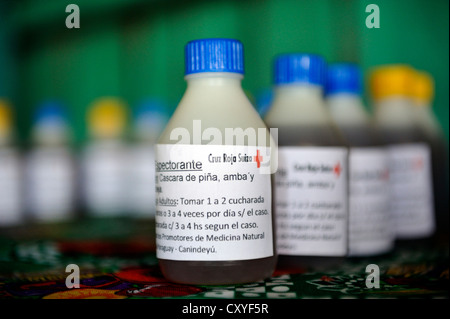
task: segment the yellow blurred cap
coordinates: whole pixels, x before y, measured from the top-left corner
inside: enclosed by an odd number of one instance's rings
[[[417,103],[422,105],[430,103],[434,96],[434,81],[431,75],[424,71],[416,71],[415,74],[413,84],[412,96]]]
[[[125,128],[126,124],[127,110],[126,112],[127,104],[122,100],[115,97],[103,97],[94,101],[91,105],[89,110],[87,119],[89,128],[91,134],[98,137],[116,137],[121,135]]]
[[[408,65],[400,64],[394,64],[392,65],[388,65],[376,67],[370,74],[369,82],[371,95],[374,100],[378,100],[393,96],[404,96],[411,97],[412,93],[412,87],[414,76],[414,69]]]
[[[2,133],[6,133],[10,131],[12,126],[12,116],[11,107],[10,103],[6,100],[2,99],[0,99],[0,134]]]

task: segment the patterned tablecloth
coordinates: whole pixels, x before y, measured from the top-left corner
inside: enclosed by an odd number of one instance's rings
[[[31,225],[0,230],[0,299],[78,299],[88,298],[131,299],[140,298],[163,299],[306,299],[326,298],[341,299],[393,298],[449,299],[449,248],[447,240],[437,241],[433,246],[397,247],[387,255],[370,258],[349,259],[337,268],[326,271],[311,269],[277,269],[271,278],[263,281],[241,285],[219,286],[199,286],[175,284],[164,279],[158,267],[155,251],[154,234],[154,222],[147,220],[85,220],[75,223],[44,225]],[[378,265],[380,272],[380,288],[368,288],[366,282],[368,275],[365,267],[370,264]],[[66,266],[76,264],[80,271],[80,288],[67,288],[66,281],[71,272],[66,272]]]

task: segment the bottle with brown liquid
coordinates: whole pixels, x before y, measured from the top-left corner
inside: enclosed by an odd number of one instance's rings
[[[435,231],[435,222],[431,162],[431,151],[425,135],[418,125],[415,119],[411,95],[414,72],[412,68],[406,65],[387,65],[378,67],[370,74],[370,87],[374,105],[374,115],[375,123],[380,133],[383,143],[387,145],[389,166],[390,192],[390,209],[393,220],[395,235],[398,243],[402,243],[407,245],[428,242]]]
[[[278,128],[278,167],[275,177],[275,203],[277,243],[279,258],[279,268],[305,268],[325,269],[334,266],[344,260],[347,254],[348,192],[348,150],[340,133],[334,124],[324,101],[324,89],[326,70],[326,62],[322,56],[311,54],[296,53],[280,55],[275,61],[274,80],[275,85],[273,102],[265,118],[268,128]]]
[[[327,79],[326,100],[334,121],[341,131],[350,146],[349,159],[349,257],[361,257],[379,255],[391,251],[394,245],[394,238],[389,209],[389,180],[387,154],[385,149],[380,142],[370,116],[365,108],[361,97],[362,89],[362,81],[361,72],[358,66],[352,63],[337,63],[329,66]]]
[[[417,123],[424,133],[431,148],[433,180],[434,200],[434,204],[436,215],[436,227],[437,235],[448,239],[449,233],[449,199],[448,176],[449,172],[448,165],[448,152],[447,145],[444,134],[438,120],[432,110],[434,93],[434,81],[432,77],[428,72],[422,71],[416,71],[414,77],[412,96],[414,100],[414,111]]]
[[[243,91],[241,84],[244,72],[243,43],[233,39],[201,39],[189,42],[185,48],[187,89],[156,145],[156,234],[157,256],[163,274],[167,279],[178,283],[208,285],[215,284],[234,284],[258,281],[270,277],[275,269],[276,261],[272,215],[271,151],[272,147],[270,133]]]

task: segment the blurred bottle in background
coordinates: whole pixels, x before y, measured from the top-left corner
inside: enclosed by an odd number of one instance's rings
[[[169,106],[160,99],[153,98],[143,101],[137,108],[132,125],[132,134],[131,143],[128,148],[127,179],[127,205],[129,213],[132,217],[143,218],[154,218],[156,209],[155,200],[156,200],[155,191],[155,153],[154,146],[168,121],[169,117]]]
[[[414,103],[411,97],[414,71],[409,65],[387,65],[375,68],[370,75],[370,88],[374,106],[374,119],[383,141],[387,145],[389,164],[390,194],[390,209],[394,220],[396,239],[402,241],[406,240],[411,243],[423,241],[431,238],[435,231],[435,224],[431,162],[431,152],[424,133],[417,123],[414,110]]]
[[[444,235],[448,236],[449,232],[449,221],[448,170],[447,146],[444,133],[433,111],[434,87],[434,81],[432,77],[429,73],[422,71],[418,71],[414,73],[413,89],[412,94],[414,101],[414,110],[417,123],[425,134],[428,141],[431,147],[432,164],[433,178],[434,202],[436,213],[436,224],[438,233]]]
[[[12,111],[10,103],[6,100],[0,98],[0,227],[16,226],[24,222],[24,218],[22,200],[22,166],[20,155],[14,144],[13,133]]]
[[[89,139],[82,152],[81,159],[81,189],[83,205],[87,215],[93,217],[117,217],[126,215],[126,151],[126,147],[124,139],[127,117],[127,106],[122,100],[114,97],[102,97],[92,103],[88,111],[87,120],[89,135]]]
[[[389,208],[389,187],[387,154],[377,136],[370,115],[365,108],[361,97],[362,91],[362,78],[360,68],[355,64],[343,63],[329,65],[327,77],[326,98],[332,117],[350,146],[349,159],[349,256],[370,256],[389,252],[393,248],[395,239],[393,231]]]
[[[275,63],[274,81],[275,85],[273,102],[265,118],[268,128],[278,128],[278,169],[275,175],[274,199],[277,229],[277,245],[279,257],[279,267],[312,268],[329,268],[341,263],[347,255],[348,189],[347,171],[348,163],[348,153],[347,146],[340,133],[334,124],[324,99],[324,90],[326,71],[326,61],[319,55],[298,53],[282,55],[276,58]]]
[[[39,105],[36,111],[31,136],[32,144],[26,158],[25,179],[25,188],[27,211],[33,221],[42,222],[56,222],[69,220],[74,217],[75,212],[76,172],[74,155],[70,145],[71,139],[71,133],[66,113],[61,102],[54,100],[48,100]]]
[[[264,118],[269,110],[270,107],[272,103],[273,97],[273,92],[272,88],[269,88],[258,91],[255,95],[255,106],[258,113],[262,118]]]

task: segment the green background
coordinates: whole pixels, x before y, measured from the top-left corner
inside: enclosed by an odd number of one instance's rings
[[[87,138],[85,115],[89,104],[98,97],[108,95],[118,96],[129,102],[130,113],[143,98],[156,97],[164,99],[173,111],[186,87],[183,77],[184,63],[184,46],[189,40],[205,37],[230,37],[240,39],[245,47],[246,76],[243,83],[244,88],[254,96],[271,85],[272,58],[278,53],[300,51],[322,54],[329,62],[348,61],[359,63],[366,75],[369,69],[376,65],[390,63],[407,63],[416,68],[430,72],[436,80],[436,94],[434,110],[440,121],[448,140],[449,132],[448,115],[449,95],[449,2],[445,0],[349,0],[345,1],[329,0],[242,0],[238,1],[114,0],[45,0],[0,0],[0,96],[10,99],[15,108],[17,131],[20,143],[28,140],[34,109],[43,99],[56,98],[66,103],[76,142],[81,143]],[[81,29],[66,29],[66,5],[74,3],[80,7]],[[365,24],[367,4],[376,3],[380,9],[380,29],[368,29]]]

